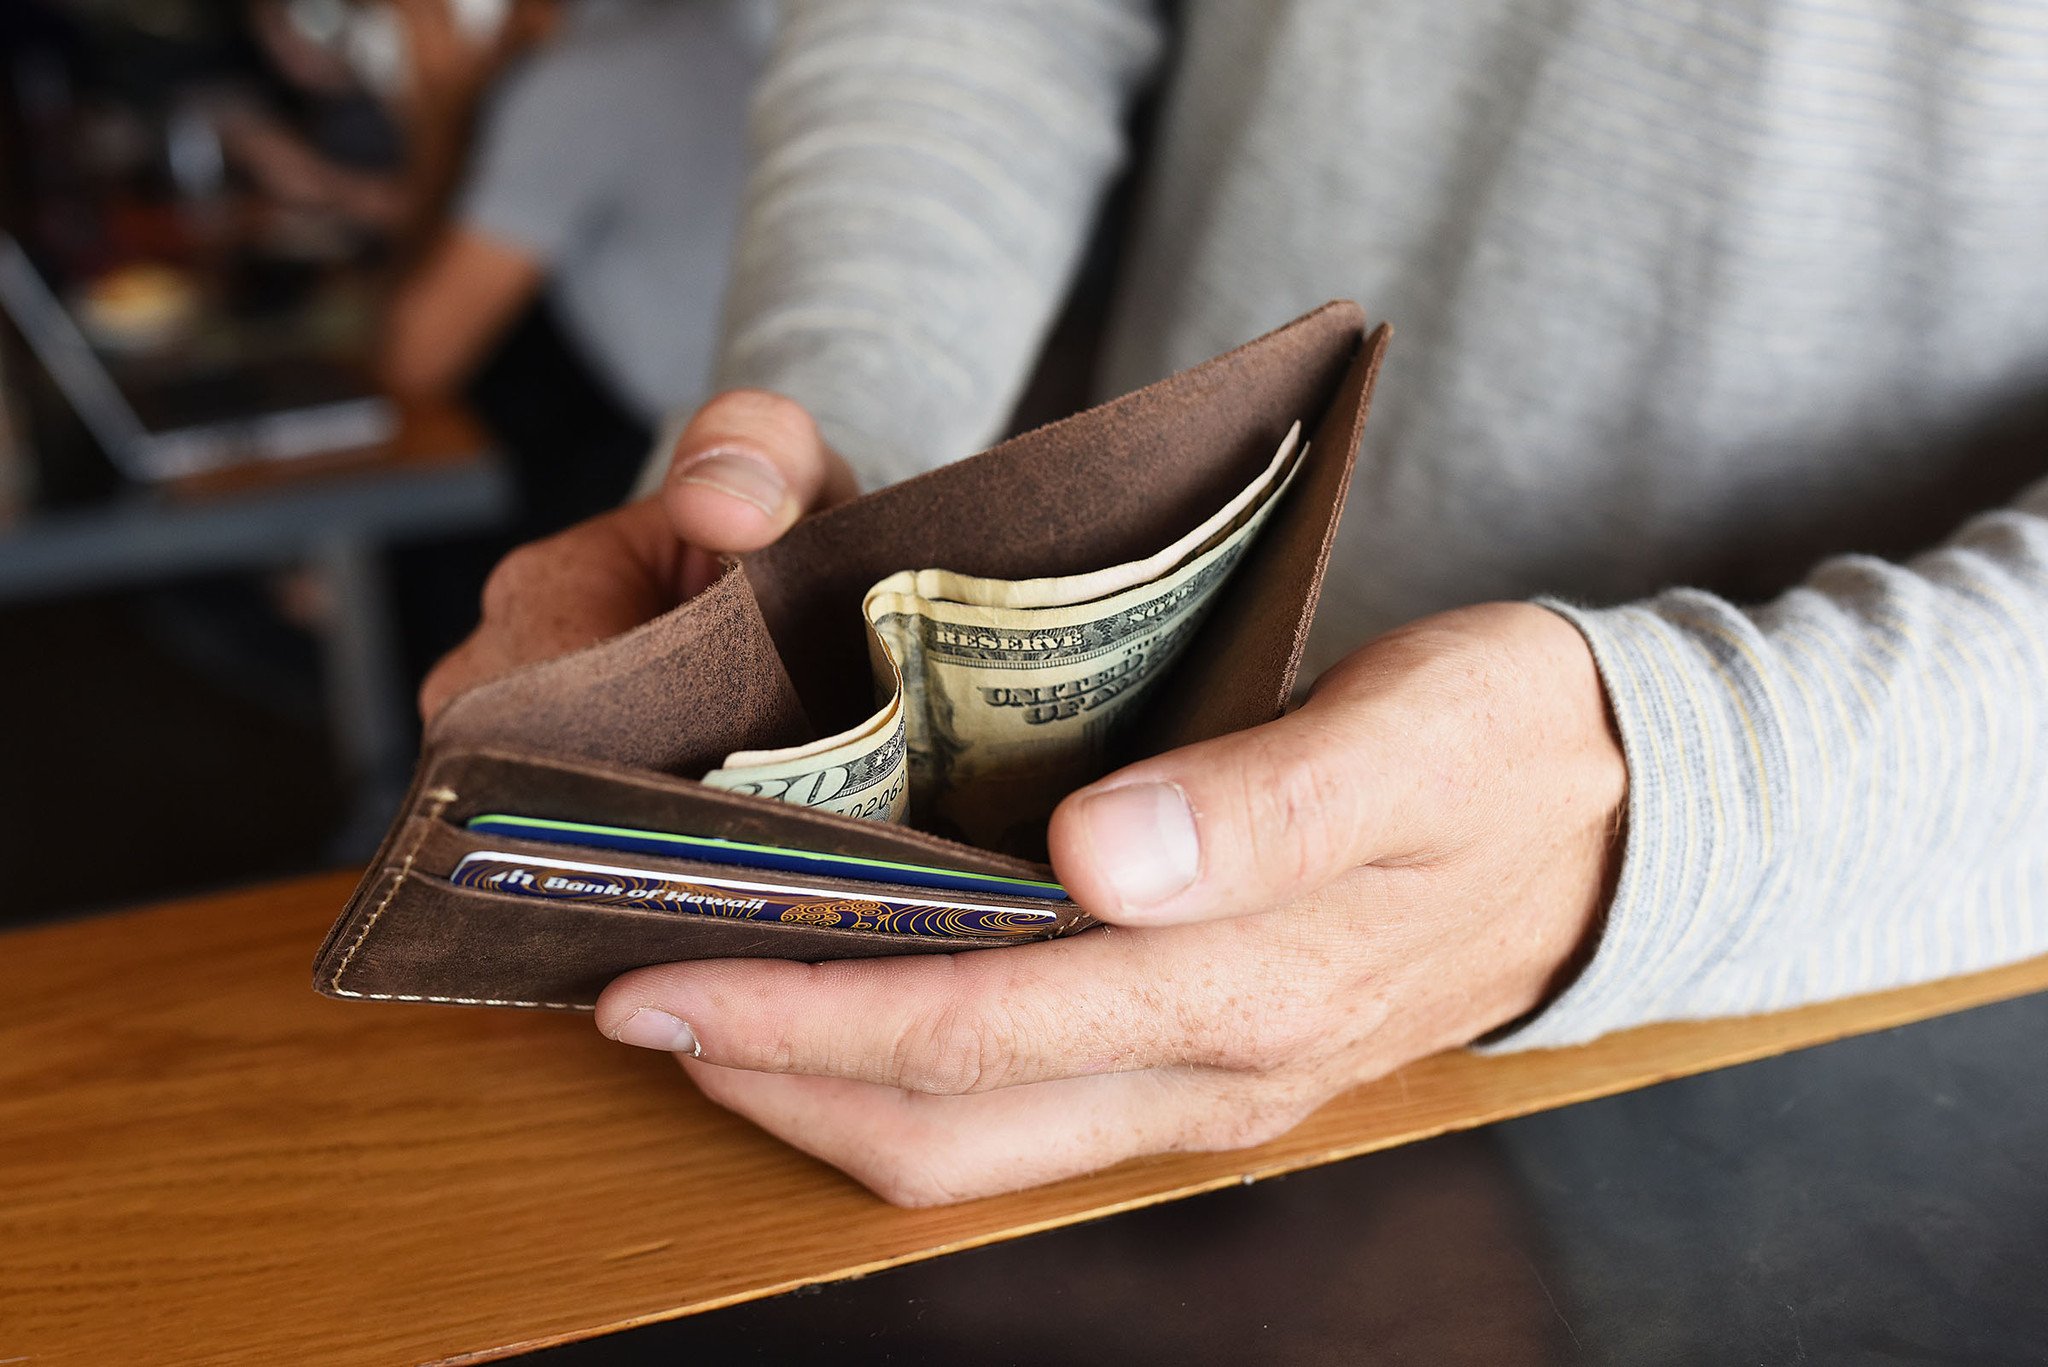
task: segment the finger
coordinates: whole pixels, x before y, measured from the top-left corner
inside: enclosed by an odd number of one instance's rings
[[[1318,1098],[1295,1087],[1191,1070],[1159,1070],[1062,1080],[971,1096],[929,1096],[864,1083],[737,1071],[684,1059],[684,1067],[706,1096],[810,1155],[839,1168],[895,1205],[930,1206],[989,1196],[1094,1171],[1136,1156],[1169,1151],[1234,1149],[1266,1142],[1298,1124]]]
[[[1236,1006],[1268,995],[1219,965],[1245,964],[1254,974],[1267,957],[1193,928],[1139,934],[1100,934],[994,951],[810,964],[773,960],[700,961],[640,969],[615,980],[598,999],[595,1024],[609,1037],[624,1043],[690,1054],[726,1068],[844,1078],[939,1095],[986,1091],[1050,1079],[1183,1063],[1256,1066],[1297,1041],[1278,1039],[1300,1016],[1277,1008],[1252,1021]]]
[[[805,513],[843,501],[856,491],[851,468],[828,447],[808,412],[794,400],[762,390],[735,390],[716,396],[699,410],[676,441],[662,496],[675,532],[682,540],[718,553],[742,553],[770,544]]]
[[[1300,710],[1276,721],[1139,762],[1067,797],[1053,813],[1047,837],[1055,870],[1075,900],[1097,918],[1116,924],[1152,926],[1243,915],[1299,900],[1356,866],[1405,848],[1423,825],[1434,777],[1416,763],[1409,738],[1389,734],[1371,709],[1319,695]]]
[[[632,628],[671,608],[706,584],[715,567],[708,557],[678,543],[657,499],[643,499],[512,551],[493,570],[483,592],[481,621],[473,634],[431,670],[421,687],[419,702],[423,718],[430,719],[458,694],[529,663],[557,657]]]

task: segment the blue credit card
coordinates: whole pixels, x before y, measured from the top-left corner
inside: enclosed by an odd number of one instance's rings
[[[957,870],[878,859],[801,850],[708,837],[500,814],[474,816],[466,825],[470,831],[536,841],[681,858],[742,867],[831,876],[964,892],[994,893],[1052,901],[1067,901],[1067,891],[1058,883]]]
[[[466,855],[448,877],[452,884],[489,891],[618,907],[828,928],[942,937],[1036,936],[1057,927],[1057,912],[1029,904],[1000,905],[907,895],[899,890],[868,895],[838,887],[812,886],[798,879],[706,875],[527,856],[508,852],[480,851]]]

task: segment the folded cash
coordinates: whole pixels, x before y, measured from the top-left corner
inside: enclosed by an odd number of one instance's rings
[[[1027,580],[989,579],[938,569],[901,571],[875,584],[862,600],[879,709],[857,727],[801,746],[730,754],[704,783],[873,820],[906,821],[992,849],[1040,853],[1045,821],[1061,797],[1102,774],[1118,737],[1185,648],[1299,469],[1299,422],[1258,477],[1203,523],[1151,557],[1087,573]]]

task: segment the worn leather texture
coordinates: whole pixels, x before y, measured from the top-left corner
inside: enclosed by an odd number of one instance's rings
[[[487,812],[662,830],[1025,877],[1051,877],[1048,867],[913,830],[716,790],[695,781],[733,750],[794,744],[853,725],[871,695],[860,600],[871,583],[901,568],[939,567],[977,575],[1022,578],[1081,573],[1149,555],[1198,524],[1261,470],[1293,421],[1302,420],[1311,443],[1302,471],[1142,722],[1127,757],[1139,757],[1272,720],[1289,702],[1389,330],[1370,331],[1357,305],[1335,302],[1214,360],[951,465],[804,520],[773,546],[738,560],[704,593],[637,630],[478,687],[451,702],[428,728],[416,777],[392,829],[315,961],[315,987],[333,997],[586,1010],[612,976],[648,964],[714,957],[835,958],[960,951],[983,943],[628,909],[455,887],[445,880],[464,853],[518,843],[470,836],[463,823]],[[1051,935],[1085,930],[1089,919],[1068,902]]]

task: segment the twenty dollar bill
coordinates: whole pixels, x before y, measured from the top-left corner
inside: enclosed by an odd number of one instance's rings
[[[735,753],[703,780],[710,785],[868,818],[912,822],[990,849],[1039,853],[1046,818],[1062,796],[1101,774],[1111,747],[1145,698],[1182,654],[1290,483],[1298,464],[1298,423],[1263,472],[1206,521],[1153,557],[1079,575],[1019,581],[987,579],[939,570],[902,571],[874,585],[863,601],[879,709],[861,725],[800,747]]]

